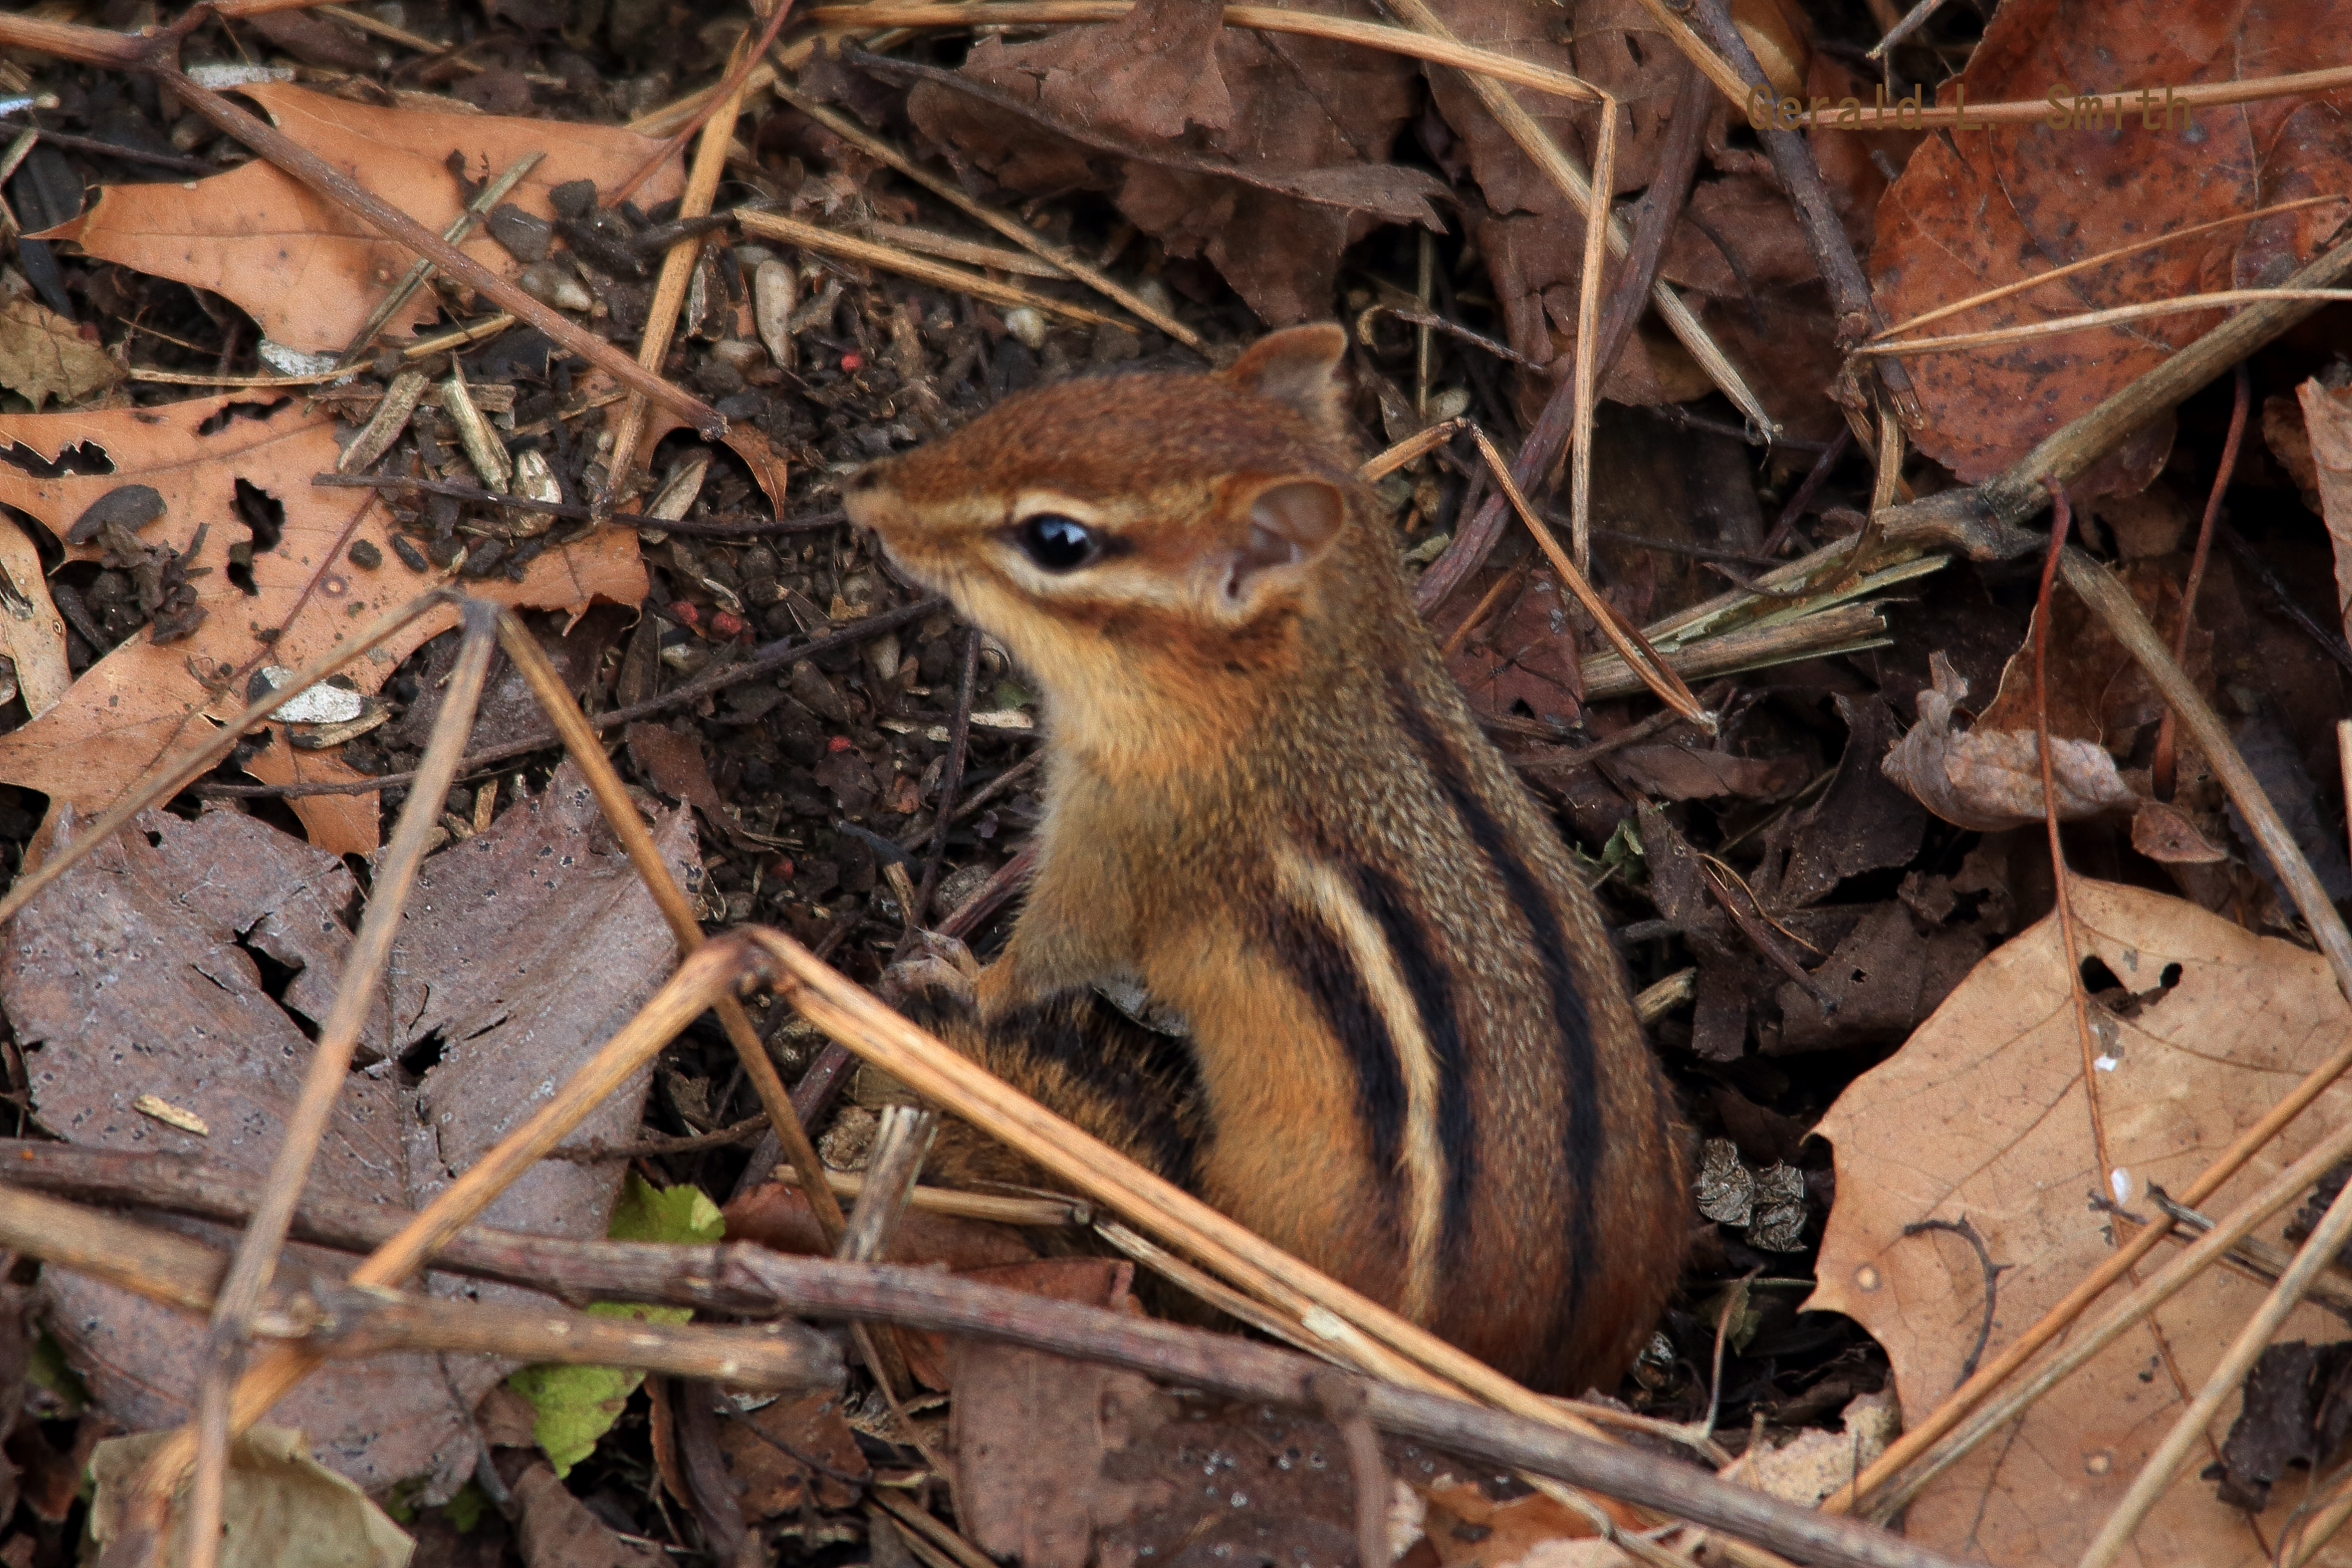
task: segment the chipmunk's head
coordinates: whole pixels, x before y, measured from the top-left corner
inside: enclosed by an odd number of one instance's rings
[[[846,488],[850,519],[876,531],[894,560],[915,577],[950,595],[964,616],[1002,639],[1053,693],[1116,676],[1148,681],[1192,668],[1244,670],[1280,659],[1318,600],[1328,561],[1348,528],[1354,465],[1342,424],[1339,372],[1347,340],[1339,325],[1318,324],[1270,334],[1223,373],[1148,374],[1067,382],[1013,397],[942,440],[864,468]]]

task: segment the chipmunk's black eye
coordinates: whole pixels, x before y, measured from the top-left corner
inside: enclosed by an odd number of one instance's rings
[[[1021,522],[1015,536],[1019,548],[1040,570],[1058,574],[1073,571],[1095,561],[1103,553],[1103,540],[1095,531],[1066,515],[1046,513],[1033,516]]]

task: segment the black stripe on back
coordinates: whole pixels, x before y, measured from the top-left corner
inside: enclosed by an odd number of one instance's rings
[[[1468,1056],[1454,1003],[1450,972],[1431,949],[1423,921],[1407,906],[1396,882],[1368,865],[1357,872],[1357,892],[1378,922],[1413,1002],[1424,1037],[1434,1058],[1438,1089],[1436,1126],[1439,1146],[1446,1166],[1444,1196],[1444,1245],[1455,1251],[1467,1246],[1477,1171],[1475,1118],[1470,1089]]]
[[[1572,1192],[1570,1227],[1571,1271],[1568,1309],[1573,1313],[1595,1267],[1597,1173],[1603,1143],[1603,1115],[1591,1020],[1569,955],[1570,943],[1546,887],[1515,850],[1505,829],[1469,784],[1461,763],[1407,690],[1392,688],[1392,706],[1401,725],[1418,746],[1458,820],[1503,882],[1507,898],[1529,923],[1556,1024],[1565,1099],[1564,1155]]]
[[[1270,923],[1260,938],[1280,958],[1337,1041],[1355,1077],[1358,1119],[1368,1133],[1372,1166],[1391,1221],[1394,1217],[1394,1184],[1400,1167],[1407,1094],[1396,1046],[1343,942],[1321,919],[1302,915],[1286,925]]]

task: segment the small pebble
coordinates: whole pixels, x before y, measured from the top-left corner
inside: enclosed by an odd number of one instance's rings
[[[793,338],[791,322],[798,300],[798,287],[793,269],[781,260],[770,259],[760,263],[753,274],[754,316],[759,336],[774,363],[784,367],[793,363]]]
[[[1046,337],[1047,328],[1043,313],[1031,306],[1017,306],[1006,310],[1003,318],[1007,330],[1013,337],[1034,352],[1043,349]]]
[[[532,298],[559,310],[587,312],[595,301],[587,289],[569,268],[554,261],[540,261],[526,267],[516,279],[517,286]]]
[[[551,224],[523,210],[511,203],[502,203],[491,214],[485,224],[491,237],[519,260],[535,264],[545,259],[549,252],[553,232]]]

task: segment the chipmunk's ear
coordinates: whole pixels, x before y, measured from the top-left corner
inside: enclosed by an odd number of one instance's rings
[[[1234,384],[1295,407],[1320,430],[1337,437],[1344,429],[1341,402],[1344,389],[1339,373],[1348,347],[1345,330],[1338,323],[1323,322],[1290,328],[1269,334],[1250,347],[1223,374]]]
[[[1266,595],[1294,581],[1328,549],[1346,521],[1346,500],[1337,486],[1319,479],[1286,476],[1269,481],[1260,480],[1254,493],[1243,489],[1231,499],[1244,507],[1239,539],[1212,561],[1218,613],[1244,620],[1254,615]]]

